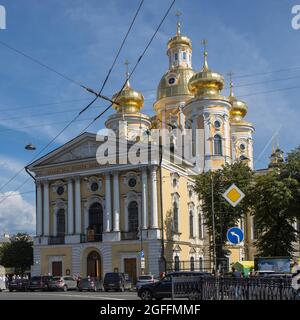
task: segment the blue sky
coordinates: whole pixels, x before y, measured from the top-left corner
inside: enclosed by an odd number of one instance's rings
[[[175,33],[176,25],[175,11],[182,11],[182,33],[190,37],[193,43],[193,66],[197,71],[202,63],[201,42],[204,38],[208,40],[208,60],[210,68],[226,75],[230,71],[234,71],[235,94],[247,102],[249,109],[247,117],[255,126],[254,144],[255,168],[266,167],[272,147],[271,138],[277,131],[280,146],[286,153],[300,144],[298,125],[300,117],[299,102],[300,79],[300,30],[293,30],[291,26],[291,9],[298,1],[278,0],[177,0],[174,7],[135,73],[131,81],[132,86],[143,93],[145,97],[144,113],[151,113],[157,85],[168,65],[166,54],[166,42]],[[36,58],[82,84],[97,89],[102,82],[139,3],[139,0],[116,0],[112,1],[94,0],[0,0],[0,4],[5,6],[7,13],[7,30],[0,30],[0,40]],[[40,150],[70,120],[74,117],[90,97],[84,90],[0,45],[0,165],[0,186],[33,158],[35,154],[24,150],[24,145],[32,141]],[[145,0],[142,10],[103,93],[110,96],[120,88],[124,79],[124,60],[129,59],[134,64],[141,53],[170,2],[165,0]],[[30,232],[34,231],[34,193],[19,193],[34,191],[34,186],[32,182],[23,185],[20,191],[0,204],[0,231],[15,232],[25,230]],[[73,124],[48,150],[55,148],[78,134],[89,121],[83,120]],[[79,119],[91,119],[108,104],[100,100]],[[14,191],[28,176],[23,173],[2,191]],[[103,127],[109,112],[88,130],[94,132]],[[283,69],[288,70],[260,75],[256,74]],[[279,89],[280,91],[263,94],[262,92]],[[292,90],[280,90],[291,87],[299,87]]]

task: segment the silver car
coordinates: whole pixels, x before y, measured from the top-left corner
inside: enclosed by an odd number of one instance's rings
[[[55,276],[57,277],[53,277],[53,279],[49,284],[49,289],[52,290],[61,290],[65,291],[72,290],[77,290],[77,282],[73,277],[69,276]]]
[[[136,290],[139,290],[140,287],[145,284],[149,283],[153,283],[159,281],[158,278],[157,278],[153,275],[141,275],[140,277],[139,275],[136,285]]]

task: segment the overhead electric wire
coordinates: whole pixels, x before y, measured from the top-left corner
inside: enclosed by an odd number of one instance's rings
[[[281,69],[274,70],[263,72],[252,73],[241,75],[236,75],[238,76],[233,75],[232,78],[243,78],[263,75],[275,73],[289,71],[291,71],[295,69],[300,69],[300,66],[292,66],[294,67],[290,67]]]
[[[165,14],[156,29],[146,46],[144,50],[138,59],[132,70],[130,74],[124,83],[122,88],[118,93],[115,99],[116,100],[121,92],[124,88],[127,82],[128,79],[129,81],[132,75],[135,71],[140,62],[147,51],[152,42],[155,37],[161,26],[165,20],[176,1],[177,0],[173,0]],[[92,120],[90,124],[84,128],[82,132],[83,132],[86,130],[98,119],[106,112],[111,108],[113,104],[110,104],[109,106],[96,117]]]
[[[1,40],[0,39],[0,44],[3,46],[28,59],[44,68],[56,74],[62,78],[71,82],[76,85],[81,87],[84,88],[84,86],[77,81],[64,74],[63,73],[58,71],[42,62],[28,54],[6,43]]]
[[[72,123],[78,119],[80,115],[84,112],[100,97],[103,90],[106,84],[117,59],[115,58],[107,76],[104,81],[99,92],[92,101],[79,112],[63,129],[59,131],[60,132],[36,154],[30,161],[30,163],[33,161],[45,150],[68,128]],[[82,87],[82,85],[68,77],[53,69],[49,67],[35,59],[25,54],[20,51],[13,48],[0,41],[0,45],[1,44],[19,53],[33,61],[65,78],[77,84]],[[117,57],[119,56],[122,49],[139,12],[144,1],[142,0],[137,10],[125,36],[121,44],[117,53]],[[4,184],[0,188],[0,192],[4,188],[20,174],[26,167],[26,166],[20,170],[11,178]],[[24,185],[23,183],[17,190]],[[5,199],[0,202],[1,204]]]
[[[170,5],[162,19],[145,48],[141,55],[138,59],[131,73],[124,83],[123,87],[122,88],[119,92],[116,98],[118,97],[121,92],[124,88],[127,82],[132,75],[136,69],[138,65],[147,51],[153,40],[169,13],[176,1],[177,0],[173,0]],[[82,112],[80,112],[64,129],[60,131],[60,133],[45,146],[34,158],[34,159],[52,143],[73,121],[73,120],[78,118],[81,114]],[[94,119],[88,126],[83,129],[84,132],[88,127],[89,127],[107,111],[108,111],[113,104],[112,102],[109,106],[96,117]],[[86,111],[90,106],[92,104],[99,98],[101,94],[101,90],[100,93],[98,94],[94,92],[93,93],[95,94],[95,98],[92,100],[90,104],[83,109],[83,112]],[[4,185],[0,188],[0,191],[11,181],[19,174],[23,171],[25,167],[20,171]],[[25,184],[30,180],[30,177],[22,183],[16,190],[18,190]],[[2,199],[0,203],[1,204],[6,199]],[[123,41],[121,46],[125,45]],[[107,82],[107,78],[106,77],[105,82],[106,83]],[[104,86],[100,89],[103,90]],[[126,36],[126,38],[128,34],[127,32]],[[138,11],[141,8],[139,7]],[[134,20],[137,17],[135,16]],[[32,159],[31,162],[33,161]]]
[[[46,103],[37,104],[29,105],[14,107],[10,107],[0,108],[0,112],[7,111],[13,111],[23,109],[35,108],[39,107],[57,105],[62,104],[75,102],[79,102],[89,100],[88,98],[83,98],[81,99],[75,99],[58,101]]]
[[[255,92],[248,94],[237,96],[238,97],[244,97],[260,95],[271,93],[284,91],[298,89],[300,88],[300,86],[295,86],[293,87],[283,88],[271,90],[258,92]]]

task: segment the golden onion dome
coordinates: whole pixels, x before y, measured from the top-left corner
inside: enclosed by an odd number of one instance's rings
[[[191,48],[192,48],[192,44],[191,40],[187,37],[177,33],[176,35],[169,40],[167,44],[167,48],[170,49],[178,45],[183,46],[187,46]]]
[[[112,99],[115,103],[114,102],[113,106],[115,110],[116,108],[117,112],[133,113],[140,112],[140,110],[143,106],[144,102],[144,98],[142,94],[139,92],[132,89],[130,85],[129,81],[128,79],[122,91],[118,92],[117,93],[113,95]]]
[[[176,46],[187,46],[191,48],[192,48],[192,43],[190,39],[186,36],[181,35],[181,31],[180,28],[181,24],[180,23],[179,18],[181,14],[180,12],[177,12],[176,15],[178,19],[177,24],[177,30],[176,35],[169,40],[167,44],[167,46],[168,50]]]
[[[230,112],[230,116],[232,121],[235,122],[241,122],[247,113],[248,109],[247,104],[243,101],[239,100],[234,96],[233,91],[233,85],[231,80],[230,83],[230,91],[229,100],[232,105],[232,108]]]
[[[201,71],[197,73],[189,80],[188,87],[191,92],[197,96],[214,96],[219,95],[224,86],[224,79],[222,75],[209,69],[207,61],[207,53],[208,52],[204,51],[204,62],[203,67]]]
[[[188,88],[188,83],[190,79],[195,73],[193,69],[185,67],[177,67],[167,71],[163,76],[160,81],[157,90],[157,101],[163,98],[181,95],[192,95]]]

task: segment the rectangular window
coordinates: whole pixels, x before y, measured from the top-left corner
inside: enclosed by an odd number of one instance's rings
[[[178,53],[175,53],[175,61],[179,60],[178,59]]]
[[[186,60],[186,52],[183,52],[183,59]]]

